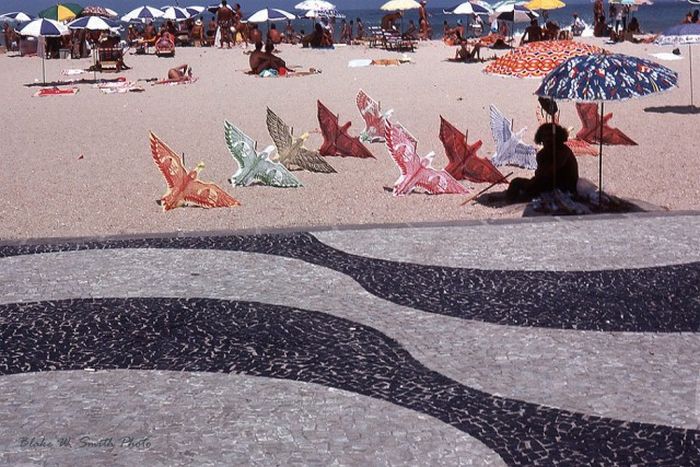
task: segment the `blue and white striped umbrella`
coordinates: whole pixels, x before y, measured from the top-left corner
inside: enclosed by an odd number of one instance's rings
[[[148,6],[143,6],[135,9],[131,11],[125,15],[120,19],[125,22],[129,22],[133,20],[137,20],[142,21],[153,20],[162,17],[164,13],[160,10],[156,8]]]
[[[291,20],[296,19],[295,15],[290,13],[283,10],[271,8],[265,8],[254,13],[248,18],[248,22],[257,23],[281,21]]]
[[[68,28],[63,24],[53,20],[43,18],[39,18],[30,22],[22,27],[18,32],[19,35],[37,37],[41,36],[46,37],[56,37],[69,34]]]
[[[118,23],[99,16],[86,16],[77,19],[71,22],[67,25],[69,29],[86,29],[92,31],[106,31],[111,29],[121,27]]]
[[[687,24],[678,24],[667,29],[660,34],[655,41],[655,44],[660,45],[672,45],[674,46],[700,43],[700,23],[689,23]]]
[[[594,54],[570,58],[552,70],[543,80],[535,95],[559,100],[567,100],[597,102],[635,98],[669,90],[677,86],[678,75],[675,71],[649,60],[621,54]]]
[[[214,5],[209,5],[207,8],[208,11],[215,14],[220,9],[218,8],[222,7],[222,4],[212,4]],[[227,8],[228,8],[233,11],[233,7],[229,4],[227,4]]]
[[[479,15],[488,15],[494,12],[491,8],[486,8],[483,4],[475,3],[467,1],[448,9],[444,9],[443,13],[447,14],[466,15],[478,14]]]
[[[207,9],[203,6],[188,6],[184,9],[192,16],[196,16],[204,12]]]
[[[0,15],[0,20],[8,20],[20,23],[28,21],[31,21],[32,17],[22,12],[11,12]]]
[[[191,14],[184,8],[178,7],[169,7],[165,9],[162,18],[168,20],[172,20],[177,22],[184,21],[190,18]]]

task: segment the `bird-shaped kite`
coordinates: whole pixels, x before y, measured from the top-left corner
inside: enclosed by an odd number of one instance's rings
[[[598,150],[587,142],[578,138],[572,138],[571,135],[573,130],[570,126],[567,130],[569,137],[565,143],[577,157],[586,156],[598,156]],[[547,117],[546,119],[538,109],[536,113],[539,126],[540,125],[547,123]],[[552,122],[559,125],[559,114],[552,114]]]
[[[304,142],[309,137],[308,133],[304,133],[298,138],[294,138],[288,126],[271,109],[267,108],[267,119],[266,119],[268,131],[277,148],[277,152],[278,156],[277,160],[290,170],[307,170],[312,172],[329,173],[334,173],[336,172],[320,155],[317,151],[312,151],[304,147]]]
[[[576,135],[577,138],[584,140],[590,143],[596,143],[600,141],[600,134],[601,130],[600,115],[597,109],[597,104],[593,103],[576,103],[576,108],[583,127]],[[603,144],[610,145],[637,145],[637,143],[618,129],[610,127],[608,123],[614,114],[608,113],[603,116]]]
[[[229,122],[224,120],[225,136],[226,144],[232,156],[240,166],[229,181],[235,186],[248,186],[256,182],[265,185],[285,188],[302,186],[301,182],[281,164],[271,160],[270,156],[275,149],[271,144],[260,153],[256,152],[257,143],[251,138]]]
[[[320,127],[324,140],[319,152],[323,156],[357,157],[362,158],[374,158],[374,156],[361,142],[358,137],[352,137],[347,133],[352,122],[348,122],[341,127],[339,125],[338,116],[333,114],[324,104],[317,100],[318,110],[318,118]]]
[[[536,149],[532,146],[525,144],[522,140],[522,135],[525,131],[526,127],[521,129],[516,133],[513,132],[511,122],[492,104],[490,108],[491,126],[492,134],[496,144],[496,152],[491,159],[492,164],[496,166],[509,165],[513,165],[532,170],[536,169]]]
[[[241,204],[214,183],[204,182],[198,179],[199,172],[204,168],[204,164],[200,162],[194,169],[188,173],[184,166],[180,156],[176,153],[154,134],[150,131],[150,144],[153,160],[165,178],[168,189],[160,200],[164,211],[186,206],[198,206],[204,208],[231,207]]]
[[[482,140],[477,140],[474,144],[468,145],[467,136],[460,131],[441,116],[440,137],[450,163],[444,169],[457,180],[461,180],[466,179],[475,183],[508,183],[507,180],[501,173],[488,159],[480,158],[477,154],[478,149],[482,146]]]
[[[365,123],[365,127],[360,134],[360,140],[364,142],[374,143],[379,142],[385,142],[384,131],[384,120],[388,118],[393,111],[392,110],[382,113],[380,108],[380,104],[369,96],[363,90],[359,90],[356,99],[357,107]]]
[[[399,123],[392,125],[388,119],[385,123],[385,132],[386,146],[391,156],[399,167],[402,176],[394,183],[393,196],[401,196],[409,194],[418,186],[431,194],[463,194],[468,193],[467,189],[444,170],[439,171],[431,167],[434,155],[433,151],[422,157],[417,155],[417,140]]]

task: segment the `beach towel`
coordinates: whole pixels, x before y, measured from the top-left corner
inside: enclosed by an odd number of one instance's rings
[[[353,59],[355,60],[350,60],[348,63],[348,67],[350,68],[363,67],[367,67],[371,65],[372,65],[372,59]]]
[[[120,94],[130,92],[141,92],[145,90],[141,87],[138,87],[135,82],[125,81],[119,81],[115,82],[100,83],[94,86],[97,88],[103,93],[108,94],[113,94],[117,93]]]
[[[672,61],[681,60],[684,58],[682,56],[676,55],[672,53],[664,52],[660,52],[662,53],[651,53],[650,55],[660,60],[668,61]]]
[[[187,80],[179,80],[175,81],[166,79],[164,80],[159,80],[152,83],[152,86],[157,85],[167,85],[171,86],[178,85],[192,84],[198,81],[198,77],[193,77]]]
[[[62,89],[56,87],[52,88],[43,88],[36,92],[32,97],[40,97],[60,95],[72,95],[76,94],[79,90],[78,88],[72,88]]]
[[[66,69],[61,71],[61,75],[68,76],[83,74],[88,72],[87,70],[79,69]]]

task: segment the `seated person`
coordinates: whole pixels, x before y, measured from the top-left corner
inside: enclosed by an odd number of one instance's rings
[[[249,59],[249,65],[252,73],[258,74],[263,69],[262,66],[264,63],[264,57],[263,46],[262,42],[255,42],[255,50],[250,54]]]
[[[556,40],[559,36],[560,28],[558,24],[550,20],[545,23],[545,26],[542,30],[542,40]]]
[[[157,51],[169,51],[174,50],[175,46],[174,37],[166,28],[162,28],[160,33],[156,40],[155,46]]]
[[[581,36],[586,27],[585,23],[581,19],[576,12],[573,15],[573,21],[571,25],[571,30],[572,34],[576,37]]]
[[[190,66],[186,64],[184,64],[175,68],[171,68],[168,72],[168,79],[164,82],[175,82],[190,81],[192,78],[192,70]]]
[[[521,39],[521,45],[526,43],[540,41],[542,40],[542,31],[538,23],[537,19],[532,19],[529,26],[526,28],[524,33]]]
[[[274,44],[279,44],[281,43],[283,39],[283,35],[276,29],[276,25],[274,23],[270,25],[267,35],[267,40],[273,43]]]
[[[410,40],[418,40],[418,30],[413,20],[410,20],[409,23],[407,30],[404,33],[402,37],[405,39]]]
[[[328,32],[317,22],[314,27],[314,31],[310,34],[306,36],[302,39],[302,43],[304,47],[319,48],[330,47],[333,45]]]
[[[640,27],[637,17],[633,17],[628,25],[628,32],[632,34],[640,34],[642,33]]]
[[[460,45],[455,54],[455,58],[450,61],[463,62],[473,62],[481,60],[480,53],[481,44],[478,41],[472,44],[471,51],[468,47],[469,43],[465,38],[460,41]]]
[[[545,123],[539,127],[535,135],[535,142],[544,146],[537,154],[537,166],[534,177],[530,179],[516,178],[510,183],[506,193],[509,200],[515,202],[529,201],[546,191],[551,191],[556,188],[573,194],[577,194],[577,184],[579,176],[577,161],[572,151],[565,143],[568,138],[568,131],[556,123]]]
[[[264,69],[272,69],[279,72],[283,67],[286,71],[286,64],[284,60],[277,56],[273,54],[274,49],[274,45],[271,41],[267,41],[265,45],[265,51],[263,55],[263,61]]]

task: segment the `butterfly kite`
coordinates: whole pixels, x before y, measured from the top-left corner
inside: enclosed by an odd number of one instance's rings
[[[573,138],[569,137],[565,143],[572,151],[574,155],[578,157],[585,156],[598,156],[598,150],[587,142],[578,138]],[[543,117],[539,111],[536,111],[536,115],[538,120],[538,124],[541,125],[547,123],[546,118]],[[558,114],[550,114],[552,117],[552,122],[559,125],[559,118]],[[573,129],[570,128],[566,131],[571,135]]]
[[[200,162],[195,169],[188,173],[183,164],[181,157],[170,148],[159,138],[151,132],[150,137],[150,144],[153,160],[165,179],[168,187],[167,191],[160,200],[164,211],[186,206],[197,206],[205,208],[231,207],[241,204],[215,184],[198,180],[198,174],[204,168],[204,164]]]
[[[450,163],[444,169],[457,180],[461,180],[465,179],[477,183],[508,183],[506,179],[500,172],[488,159],[480,158],[477,154],[478,149],[482,146],[482,141],[478,140],[472,145],[468,144],[467,136],[460,131],[441,116],[440,137]]]
[[[381,113],[380,104],[367,95],[363,90],[359,90],[356,99],[356,105],[365,123],[365,127],[360,134],[360,140],[366,142],[372,143],[381,142],[385,142],[384,131],[384,121],[392,114],[392,109],[385,113]]]
[[[283,188],[302,186],[301,182],[281,164],[271,160],[270,156],[275,149],[271,144],[260,153],[256,151],[257,144],[251,138],[229,122],[225,120],[224,124],[226,144],[232,156],[240,166],[229,181],[235,186],[248,186],[254,183]]]
[[[317,101],[318,111],[318,119],[320,127],[324,140],[319,152],[323,156],[357,157],[362,158],[375,158],[372,154],[361,142],[358,137],[353,137],[349,136],[348,132],[351,122],[347,122],[341,128],[338,121],[338,116],[333,114],[328,108],[319,101]]]
[[[444,170],[432,169],[433,151],[421,158],[417,153],[417,140],[402,126],[398,123],[393,125],[387,120],[385,124],[385,132],[386,146],[391,156],[399,167],[401,175],[394,185],[393,196],[401,196],[406,195],[413,191],[416,187],[420,187],[430,194],[463,194],[468,193],[467,189]]]
[[[576,135],[577,138],[592,143],[600,142],[600,134],[601,130],[600,115],[597,109],[597,104],[593,103],[577,103],[576,108],[583,127]],[[614,114],[608,113],[603,116],[603,136],[602,138],[603,144],[612,145],[637,145],[637,143],[618,129],[610,127],[608,123]]]
[[[277,148],[278,160],[286,167],[290,170],[307,170],[312,172],[331,173],[336,172],[320,155],[317,151],[312,151],[304,147],[304,142],[308,137],[308,133],[303,134],[300,138],[294,138],[288,126],[273,111],[267,108],[267,125],[268,131]]]
[[[511,165],[522,167],[533,171],[536,167],[536,149],[532,146],[525,144],[522,140],[522,135],[527,128],[523,128],[516,133],[512,131],[511,123],[493,104],[490,107],[491,126],[492,134],[496,144],[496,152],[491,159],[494,166]]]

